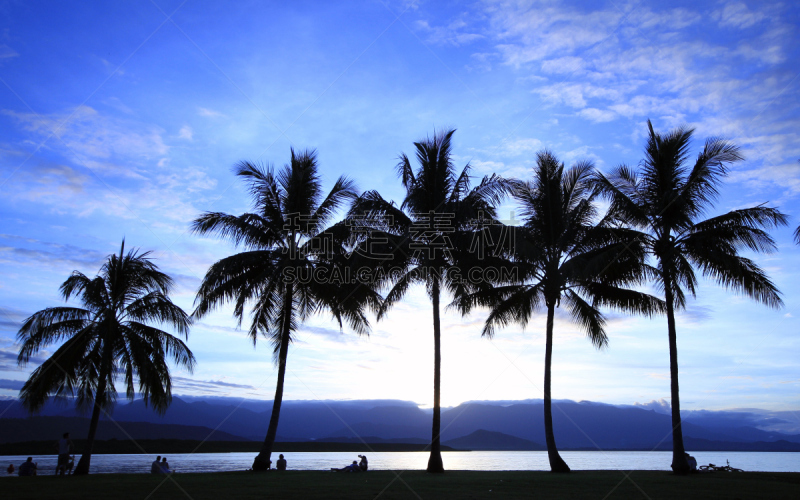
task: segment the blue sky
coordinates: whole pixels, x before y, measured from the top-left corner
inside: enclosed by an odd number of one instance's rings
[[[0,228],[0,397],[13,397],[34,365],[18,370],[14,337],[22,319],[42,308],[60,304],[58,287],[75,268],[91,276],[122,241],[153,252],[159,265],[177,279],[175,300],[189,310],[199,281],[211,263],[235,251],[230,243],[188,234],[189,222],[203,211],[245,212],[250,207],[247,195],[230,170],[241,159],[284,165],[292,148],[317,148],[326,188],[342,173],[352,177],[362,190],[377,189],[389,199],[403,195],[394,170],[398,155],[435,130],[456,127],[454,150],[458,164],[470,163],[476,176],[492,173],[527,178],[536,152],[548,147],[567,163],[591,159],[601,170],[640,161],[648,117],[661,132],[683,124],[696,128],[697,146],[715,134],[740,144],[748,160],[733,166],[716,208],[717,212],[768,202],[800,222],[799,8],[790,2],[539,2],[220,2],[154,0],[149,2],[79,4],[12,2],[0,7]],[[786,228],[774,231],[780,252],[756,258],[784,293],[785,308],[774,311],[703,281],[698,296],[678,318],[682,404],[689,409],[752,408],[800,410],[800,321],[800,251]],[[432,342],[429,301],[417,289],[365,338],[338,329],[327,315],[315,318],[301,329],[289,356],[285,399],[407,399],[426,406],[432,402]],[[666,321],[611,314],[609,348],[599,353],[567,319],[557,318],[553,376],[553,397],[628,404],[669,398]],[[491,342],[478,336],[485,313],[462,318],[450,313],[443,316],[443,402],[542,398],[544,320],[539,316],[524,330],[509,326]],[[266,342],[255,349],[225,309],[195,325],[188,341],[199,362],[193,376],[176,369],[175,394],[272,398],[276,374]]]

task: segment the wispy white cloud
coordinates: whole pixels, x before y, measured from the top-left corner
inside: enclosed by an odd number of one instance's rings
[[[187,125],[185,125],[179,130],[178,137],[180,139],[184,139],[190,141],[194,140],[193,139],[193,131],[191,127]]]
[[[602,123],[611,121],[615,119],[617,115],[613,111],[607,110],[603,110],[595,108],[585,108],[578,112],[579,116],[583,117],[593,122],[598,123]]]
[[[716,20],[721,26],[737,28],[748,28],[760,22],[766,18],[766,15],[762,12],[750,10],[744,2],[736,1],[725,2],[723,7],[717,10],[712,13],[712,19]]]
[[[32,266],[37,268],[52,267],[59,268],[63,266],[82,269],[96,269],[107,256],[107,254],[93,250],[72,245],[44,241],[12,235],[0,234],[0,261],[16,266],[23,265]]]
[[[0,47],[0,60],[14,58],[20,55],[14,50],[7,45],[3,43]]]
[[[544,146],[541,140],[536,138],[516,138],[514,139],[508,139],[504,141],[502,148],[503,153],[512,156],[526,155],[530,156],[537,151],[541,150]]]
[[[786,71],[787,55],[796,49],[794,29],[782,19],[786,4],[770,3],[748,6],[741,2],[728,2],[710,7],[703,5],[666,10],[649,4],[595,4],[580,6],[544,1],[538,2],[489,1],[485,3],[485,12],[488,17],[487,41],[494,44],[499,61],[517,68],[520,75],[527,75],[532,90],[550,107],[566,106],[573,109],[576,116],[592,123],[608,123],[623,119],[639,122],[650,117],[658,122],[657,126],[672,127],[690,122],[702,133],[725,136],[745,146],[748,157],[763,159],[763,165],[750,165],[748,174],[739,173],[734,179],[778,183],[796,192],[798,187],[791,177],[795,173],[789,160],[797,156],[797,121],[786,114],[776,116],[776,110],[791,108],[790,100],[800,86],[800,82],[791,80],[797,72]],[[719,33],[695,28],[711,18],[724,30],[749,30],[746,39],[723,31]],[[490,64],[492,59],[482,50],[481,60]]]
[[[428,43],[440,45],[446,45],[459,46],[469,44],[485,37],[481,34],[473,32],[467,29],[470,25],[463,19],[456,19],[443,26],[432,25],[426,20],[417,20],[414,24],[415,28],[422,33]]]
[[[159,127],[145,126],[100,113],[89,106],[80,106],[72,112],[44,115],[27,112],[19,112],[6,110],[2,113],[13,118],[26,130],[45,138],[52,134],[61,140],[68,147],[70,156],[76,154],[82,157],[77,159],[106,160],[118,155],[127,158],[144,160],[157,158],[166,155],[170,148],[162,140],[163,131]],[[56,140],[50,147],[63,148]]]
[[[225,117],[224,114],[218,111],[202,107],[198,107],[198,115],[204,117],[214,118],[221,117]]]

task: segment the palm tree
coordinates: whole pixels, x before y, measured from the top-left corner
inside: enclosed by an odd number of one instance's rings
[[[608,342],[604,315],[597,309],[601,305],[650,315],[663,309],[660,301],[646,294],[624,288],[640,282],[643,257],[642,247],[631,236],[631,231],[612,226],[613,218],[608,216],[593,224],[598,215],[589,181],[594,168],[590,162],[582,162],[566,170],[551,152],[538,152],[533,181],[518,184],[513,196],[521,206],[524,224],[517,230],[513,254],[519,282],[482,291],[466,296],[454,303],[464,314],[476,306],[491,307],[482,335],[492,338],[497,327],[515,323],[526,325],[534,311],[546,309],[546,331],[544,389],[544,423],[549,462],[553,472],[569,472],[570,468],[559,455],[554,436],[551,399],[551,374],[555,310],[563,305],[586,333],[588,338],[596,348],[604,348]]]
[[[166,358],[192,371],[195,363],[193,354],[181,339],[151,325],[155,323],[168,325],[187,338],[191,318],[168,298],[173,279],[160,271],[148,256],[150,252],[140,253],[135,249],[125,253],[123,240],[119,255],[110,255],[93,280],[76,270],[60,287],[64,300],[79,296],[83,307],[55,307],[44,309],[27,318],[16,337],[21,346],[18,361],[22,367],[41,349],[49,345],[64,342],[53,355],[35,370],[20,391],[20,400],[32,412],[41,408],[48,396],[75,396],[78,409],[93,408],[85,450],[76,467],[74,474],[88,474],[100,412],[109,412],[116,398],[115,378],[120,375],[125,381],[127,398],[131,400],[135,397],[135,380],[138,379],[138,391],[146,404],[151,404],[157,412],[163,413],[171,402],[171,379]]]
[[[507,183],[497,176],[486,177],[476,188],[470,189],[469,164],[458,175],[451,159],[451,140],[454,129],[414,143],[419,167],[415,172],[407,155],[401,154],[397,169],[406,193],[401,208],[385,200],[375,191],[366,192],[352,207],[350,217],[361,217],[370,228],[376,241],[386,237],[385,254],[392,254],[380,262],[388,269],[403,269],[399,276],[394,276],[389,290],[378,313],[379,320],[385,317],[392,306],[402,299],[412,284],[424,284],[432,303],[434,347],[434,392],[431,452],[427,468],[427,472],[443,472],[440,439],[441,418],[440,397],[441,373],[441,346],[440,301],[442,289],[458,296],[471,288],[469,284],[450,271],[457,271],[475,258],[468,249],[477,221],[494,217],[493,203],[498,202],[507,188]]]
[[[342,270],[353,263],[346,256],[344,244],[347,231],[343,224],[327,227],[336,211],[342,204],[357,197],[353,182],[344,177],[338,179],[329,193],[323,199],[315,151],[305,151],[298,154],[291,150],[291,162],[277,172],[270,166],[262,167],[243,161],[234,170],[247,184],[253,200],[253,212],[236,216],[223,213],[205,213],[193,222],[193,231],[200,234],[214,233],[244,247],[245,251],[217,261],[207,272],[197,294],[195,316],[199,318],[226,302],[234,302],[234,314],[241,326],[247,305],[251,305],[251,324],[248,333],[255,347],[259,334],[269,339],[273,346],[274,361],[278,366],[278,379],[268,431],[260,451],[253,462],[253,471],[269,470],[273,444],[276,436],[283,394],[288,348],[301,322],[318,311],[329,310],[342,327],[343,319],[359,334],[368,334],[369,324],[365,314],[366,307],[377,310],[381,297],[365,284],[350,285],[327,277],[348,275]]]
[[[720,284],[752,298],[770,307],[782,306],[778,290],[762,269],[751,260],[739,255],[739,250],[748,249],[754,252],[772,252],[776,245],[765,229],[786,224],[786,217],[776,209],[761,205],[751,208],[741,209],[703,220],[704,213],[713,207],[722,179],[727,173],[726,165],[743,159],[738,147],[720,138],[709,138],[692,166],[687,165],[693,129],[678,128],[663,136],[655,131],[648,119],[649,136],[645,149],[645,158],[640,164],[640,174],[623,165],[612,171],[609,176],[597,174],[596,185],[611,202],[612,208],[624,223],[640,231],[638,237],[656,261],[656,267],[648,267],[648,272],[665,294],[670,358],[673,453],[672,470],[683,475],[689,471],[683,443],[680,412],[675,310],[686,306],[686,290],[694,297],[697,285],[694,267]]]

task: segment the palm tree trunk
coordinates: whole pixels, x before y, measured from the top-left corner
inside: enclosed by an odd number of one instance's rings
[[[254,460],[252,467],[254,471],[262,471],[270,469],[271,465],[271,454],[277,432],[284,388],[284,383],[289,342],[292,308],[292,286],[291,283],[287,285],[287,290],[284,303],[284,317],[280,348],[279,349],[279,363],[278,378],[271,416],[266,437],[258,454]]]
[[[440,435],[441,423],[440,393],[441,377],[441,369],[440,320],[439,307],[440,293],[438,277],[434,276],[432,290],[433,319],[434,335],[434,396],[431,452],[427,468],[427,472],[436,473],[440,473],[444,472],[443,463],[441,455]]]
[[[674,313],[674,296],[670,286],[666,283],[665,288],[665,295],[667,312],[669,343],[670,365],[671,397],[672,423],[673,451],[673,458],[671,466],[675,474],[688,474],[690,471],[687,459],[686,458],[682,432],[680,409],[678,374],[678,363],[676,331],[676,327]]]
[[[546,331],[546,347],[545,362],[544,385],[544,413],[545,435],[549,461],[552,472],[556,472],[563,473],[570,472],[570,468],[560,456],[557,449],[555,441],[552,417],[551,398],[551,372],[554,320],[554,314],[555,306],[552,302],[548,304]]]
[[[75,475],[85,475],[89,473],[90,464],[92,451],[101,410],[101,402],[104,401],[107,382],[107,378],[106,374],[101,374],[101,379],[98,386],[94,402],[94,404],[87,440],[84,451],[73,473]]]

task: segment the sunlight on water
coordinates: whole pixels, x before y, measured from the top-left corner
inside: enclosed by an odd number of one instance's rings
[[[444,468],[451,470],[495,471],[500,470],[549,470],[547,453],[543,451],[476,451],[472,452],[443,452]],[[671,452],[642,452],[620,451],[607,452],[565,451],[560,454],[573,470],[670,470]],[[725,465],[727,460],[734,467],[749,471],[800,472],[800,453],[784,452],[695,452],[695,456],[699,465],[710,464]],[[246,470],[251,467],[255,453],[219,453],[201,454],[167,454],[171,467],[178,473],[236,471]],[[93,455],[91,465],[93,473],[149,473],[151,464],[158,452],[151,455]],[[357,459],[357,453],[338,452],[334,453],[287,453],[288,469],[313,470],[329,470],[333,467],[342,468]],[[425,452],[377,452],[367,454],[371,470],[425,470],[429,454]],[[56,463],[56,456],[33,456],[38,465],[40,475],[53,474]],[[0,465],[13,464],[17,467],[26,460],[26,456],[0,456]],[[273,456],[273,462],[281,451],[277,449]]]

